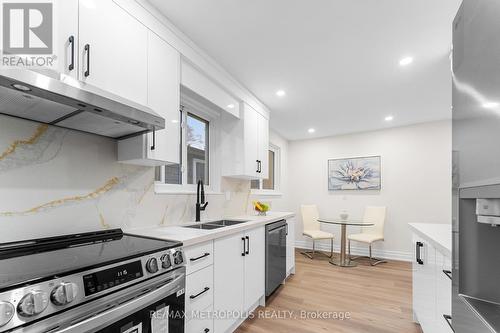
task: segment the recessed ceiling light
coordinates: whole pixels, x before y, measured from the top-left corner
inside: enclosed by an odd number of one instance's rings
[[[481,105],[485,108],[491,109],[493,108],[497,108],[500,104],[496,102],[488,102]]]
[[[278,97],[282,97],[286,95],[285,91],[283,90],[278,90],[277,92],[276,90],[276,94]]]
[[[395,118],[391,115],[387,116],[383,119],[386,121],[391,121]]]
[[[31,88],[28,87],[24,85],[15,83],[16,84],[12,84],[12,88],[13,87],[18,90],[21,91],[31,91]]]
[[[96,7],[96,6],[93,0],[82,0],[83,5],[88,8],[91,9],[95,9]]]
[[[310,134],[315,133],[315,129],[313,128],[309,128],[308,131],[308,133],[312,133]]]
[[[226,106],[228,107],[227,108],[231,109],[235,108],[235,105],[234,104],[230,104]]]
[[[412,63],[414,59],[412,58],[414,57],[404,57],[406,58],[402,58],[399,62],[400,66],[406,66]]]
[[[178,121],[180,120],[174,119],[170,121],[175,124],[180,122]]]

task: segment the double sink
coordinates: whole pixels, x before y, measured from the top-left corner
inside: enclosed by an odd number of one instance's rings
[[[209,230],[221,228],[236,225],[247,222],[249,221],[224,220],[218,220],[220,221],[215,221],[197,224],[186,226],[184,227],[187,228],[202,229]]]

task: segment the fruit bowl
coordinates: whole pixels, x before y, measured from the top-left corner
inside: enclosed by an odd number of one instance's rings
[[[258,201],[253,201],[254,209],[260,216],[266,216],[266,215],[269,210],[269,205],[266,204]]]

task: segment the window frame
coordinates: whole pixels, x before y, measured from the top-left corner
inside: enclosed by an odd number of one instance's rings
[[[274,155],[274,189],[272,190],[267,189],[263,189],[263,180],[259,178],[259,189],[251,189],[251,195],[270,196],[282,196],[281,187],[281,148],[277,145],[270,142],[268,150],[273,151]]]
[[[197,190],[197,184],[188,184],[187,155],[187,144],[186,140],[187,132],[186,128],[187,124],[187,116],[190,114],[208,123],[208,173],[209,185],[205,185],[205,194],[221,194],[220,187],[221,174],[216,164],[218,152],[216,148],[217,146],[219,131],[219,121],[220,113],[201,103],[192,99],[187,96],[181,96],[181,103],[180,107],[181,117],[180,125],[181,135],[181,184],[169,184],[165,183],[165,166],[160,167],[160,180],[155,182],[155,193],[160,194],[195,194]]]

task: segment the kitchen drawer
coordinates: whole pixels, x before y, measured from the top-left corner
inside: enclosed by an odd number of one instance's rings
[[[203,310],[199,317],[194,318],[186,322],[186,326],[185,333],[214,333],[213,326],[213,318],[211,318],[210,313],[214,310],[211,306],[204,310]]]
[[[437,256],[439,264],[437,273],[437,291],[436,295],[437,299],[437,306],[436,321],[437,319],[436,327],[438,328],[437,332],[447,333],[452,331],[448,323],[444,317],[446,315],[451,315],[452,309],[452,281],[446,273],[451,274],[451,259],[437,252]]]
[[[185,305],[187,320],[190,320],[193,312],[202,310],[213,305],[213,266],[209,266],[187,276],[186,281],[186,307]]]
[[[184,248],[187,265],[186,270],[186,274],[188,275],[213,264],[213,241],[185,248]]]

